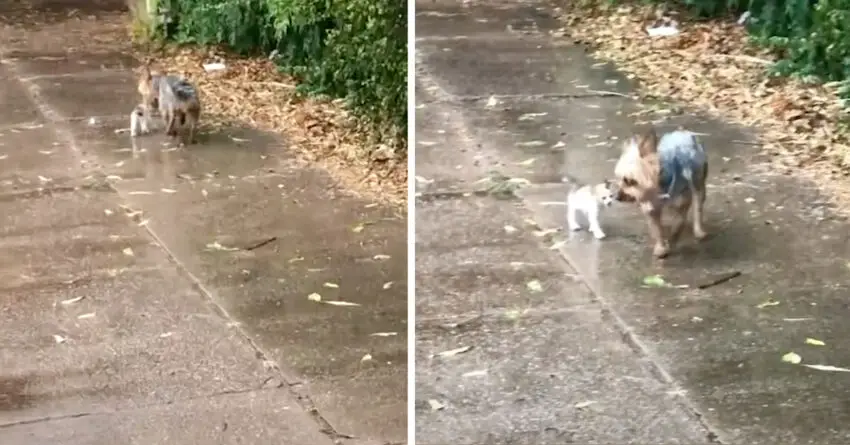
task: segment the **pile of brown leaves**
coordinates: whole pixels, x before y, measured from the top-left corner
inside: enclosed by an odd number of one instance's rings
[[[370,146],[369,133],[358,126],[339,100],[323,100],[298,97],[295,93],[295,81],[280,74],[272,62],[263,58],[241,58],[213,49],[164,50],[155,56],[155,67],[183,75],[195,82],[201,93],[204,104],[204,117],[202,124],[208,126],[244,125],[284,135],[286,146],[304,159],[325,169],[345,188],[369,198],[400,207],[407,206],[407,159],[394,159],[390,147]],[[227,68],[208,72],[203,67],[203,63],[222,62]]]
[[[848,199],[848,183],[845,178],[850,172],[850,139],[847,134],[837,130],[841,118],[846,118],[835,90],[836,85],[807,85],[799,80],[770,77],[765,70],[774,60],[770,55],[748,43],[745,28],[735,23],[718,20],[698,23],[686,22],[678,24],[679,34],[667,37],[650,37],[645,29],[657,23],[660,12],[651,6],[632,5],[619,7],[585,6],[570,9],[562,18],[566,24],[564,31],[577,41],[595,47],[595,56],[615,62],[619,68],[641,81],[641,95],[669,98],[685,105],[705,110],[722,119],[759,130],[759,137],[764,148],[785,172],[803,172]]]

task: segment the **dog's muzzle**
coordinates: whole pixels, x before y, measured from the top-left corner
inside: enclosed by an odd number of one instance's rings
[[[617,191],[615,195],[615,199],[620,202],[634,202],[636,201],[634,197],[625,193],[624,193],[622,189],[621,189]]]

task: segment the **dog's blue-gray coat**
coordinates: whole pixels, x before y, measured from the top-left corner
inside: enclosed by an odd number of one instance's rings
[[[679,195],[688,190],[692,181],[698,180],[703,173],[707,160],[704,148],[695,134],[688,131],[678,130],[663,135],[658,144],[658,153],[661,173],[660,178],[660,187],[664,194],[662,197],[666,199]]]

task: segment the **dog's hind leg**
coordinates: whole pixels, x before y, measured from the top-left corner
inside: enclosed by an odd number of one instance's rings
[[[706,184],[706,180],[708,172],[708,166],[707,162],[704,166],[701,177],[696,182],[692,188],[692,191],[696,202],[694,203],[693,210],[693,233],[696,240],[703,240],[707,235],[703,226],[704,205],[706,198],[707,191]]]
[[[692,205],[693,200],[691,194],[687,194],[679,197],[672,203],[674,221],[671,227],[671,234],[669,240],[670,247],[674,247],[677,244],[685,228]]]

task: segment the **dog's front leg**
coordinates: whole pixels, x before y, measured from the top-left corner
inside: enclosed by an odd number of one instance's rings
[[[662,214],[662,207],[651,202],[642,202],[641,209],[647,220],[650,236],[654,242],[653,255],[658,258],[663,258],[667,256],[669,252],[669,248],[664,236],[661,218]]]

